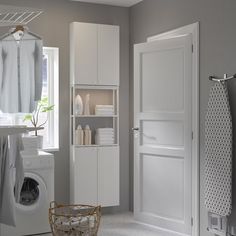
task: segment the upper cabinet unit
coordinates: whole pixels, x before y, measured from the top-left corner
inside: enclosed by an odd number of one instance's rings
[[[73,22],[70,26],[70,38],[71,72],[71,83],[81,85],[108,85],[119,86],[119,26],[85,23],[77,22]]]

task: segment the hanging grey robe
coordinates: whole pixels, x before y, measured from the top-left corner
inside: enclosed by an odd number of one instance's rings
[[[36,39],[28,33],[25,33],[20,41],[16,41],[12,34],[0,41],[0,110],[5,113],[19,113],[17,112],[27,113],[32,112],[35,108],[37,104],[35,101],[41,100],[42,84],[42,40]]]
[[[8,143],[8,137],[1,137],[0,135],[0,165],[1,169],[0,176],[1,180],[0,191],[0,223],[6,224],[8,225],[15,226],[15,210],[14,195],[13,190],[12,173],[12,169],[10,166],[9,154]]]
[[[19,151],[23,148],[21,135],[17,134],[9,136],[9,140],[10,146],[8,143],[8,137],[0,137],[0,223],[7,224],[5,225],[15,226],[15,202],[19,202],[20,198],[20,192],[24,181],[24,177],[23,162]]]
[[[18,204],[20,201],[20,199],[21,189],[23,185],[24,181],[24,173],[23,162],[22,157],[20,152],[24,149],[23,146],[22,139],[22,135],[20,134],[16,134],[14,135],[10,135],[9,138],[10,148],[9,150],[10,164],[13,168],[13,176],[14,190],[15,200]]]

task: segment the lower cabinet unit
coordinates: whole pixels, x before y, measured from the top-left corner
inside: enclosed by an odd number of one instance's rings
[[[101,205],[102,207],[115,206],[119,205],[119,190],[120,186],[119,181],[119,146],[114,146],[108,147],[74,147],[73,160],[73,165],[70,167],[73,168],[73,185],[72,187],[74,191],[72,191],[74,196],[71,196],[72,203],[77,204],[82,204]]]

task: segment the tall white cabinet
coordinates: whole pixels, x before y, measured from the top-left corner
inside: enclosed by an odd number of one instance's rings
[[[71,109],[70,128],[71,132],[70,139],[71,146],[70,159],[70,195],[71,203],[82,204],[100,205],[104,207],[119,205],[120,186],[119,179],[120,168],[119,167],[120,160],[119,135],[119,26],[105,25],[77,22],[73,22],[70,26],[70,53]],[[75,130],[80,124],[83,128],[88,124],[92,132],[92,145],[77,145],[75,141]],[[95,136],[97,128],[113,128],[114,132],[114,143],[107,145],[98,145],[95,141]],[[86,115],[82,114],[78,116],[75,112],[75,97],[79,94],[84,103],[86,95],[90,93],[90,114]],[[95,109],[96,105],[113,105],[114,109],[114,114],[104,115],[95,115]]]

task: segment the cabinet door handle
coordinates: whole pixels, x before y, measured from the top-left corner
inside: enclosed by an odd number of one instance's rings
[[[131,129],[133,130],[131,131],[139,131],[139,127],[135,127]]]

